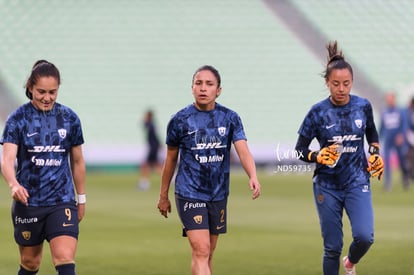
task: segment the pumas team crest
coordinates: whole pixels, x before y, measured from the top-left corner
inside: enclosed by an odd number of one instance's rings
[[[203,221],[202,216],[203,215],[197,215],[193,217],[193,221],[194,220],[196,224],[202,224],[202,219]]]
[[[66,137],[67,131],[66,129],[62,128],[60,129],[58,129],[58,131],[60,138],[64,139]]]
[[[226,132],[226,127],[219,127],[218,130],[220,136],[224,136]]]
[[[31,236],[31,231],[22,231],[21,233],[23,238],[26,240],[30,240]]]
[[[362,120],[361,119],[357,119],[354,121],[356,126],[359,128],[363,127],[362,126]]]

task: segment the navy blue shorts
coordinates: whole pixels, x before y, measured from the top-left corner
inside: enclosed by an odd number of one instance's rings
[[[159,146],[151,146],[147,155],[147,162],[150,164],[156,164],[158,162],[158,158]]]
[[[55,237],[60,236],[71,236],[77,239],[79,234],[77,206],[73,203],[68,203],[47,207],[28,207],[18,202],[14,202],[12,208],[12,220],[14,227],[14,235],[16,243],[23,246],[31,246],[40,245],[45,240],[49,241]]]
[[[227,229],[227,199],[216,201],[208,202],[176,197],[176,203],[178,214],[180,218],[183,225],[183,236],[186,237],[186,231],[191,230],[208,229],[211,234],[221,234],[226,233]]]

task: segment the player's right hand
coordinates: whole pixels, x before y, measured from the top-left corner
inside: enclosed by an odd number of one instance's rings
[[[318,151],[312,152],[308,155],[309,160],[316,162],[323,165],[334,165],[339,158],[341,153],[337,150],[339,145],[338,144],[334,144],[327,147],[323,147],[322,149]]]
[[[158,203],[158,207],[160,214],[166,218],[168,218],[168,213],[171,213],[171,204],[169,199],[160,196],[159,202]]]
[[[28,202],[29,194],[27,190],[21,185],[17,183],[11,186],[11,195],[14,200],[19,201],[25,205],[28,206]]]

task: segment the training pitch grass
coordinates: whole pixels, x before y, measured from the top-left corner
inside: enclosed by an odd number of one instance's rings
[[[80,226],[80,240],[76,257],[77,273],[86,275],[153,274],[190,274],[190,249],[187,239],[180,236],[181,228],[177,215],[173,198],[173,186],[169,193],[174,207],[168,219],[163,218],[156,209],[159,187],[159,176],[153,175],[151,188],[147,192],[138,191],[137,186],[138,174],[134,171],[101,172],[96,171],[87,174],[87,214]],[[233,169],[228,214],[228,233],[220,237],[214,259],[214,274],[260,275],[271,274],[297,274],[304,275],[321,274],[322,243],[317,216],[312,196],[311,174],[306,173],[302,175],[286,174],[281,175],[266,171],[259,172],[259,176],[262,186],[262,196],[253,202],[246,177],[240,170]],[[380,182],[373,180],[373,196],[375,216],[375,244],[357,267],[359,274],[404,275],[414,274],[414,188],[405,193],[397,182],[392,192],[384,193]],[[18,266],[18,252],[12,236],[12,225],[10,219],[10,191],[2,178],[0,184],[0,257],[1,261],[0,274],[16,274]],[[55,274],[50,257],[49,246],[45,243],[44,256],[39,274]],[[349,225],[346,215],[344,215],[344,253],[347,252],[351,237]]]

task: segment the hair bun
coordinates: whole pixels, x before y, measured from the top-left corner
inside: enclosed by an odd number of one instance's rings
[[[340,60],[344,60],[344,56],[341,54],[336,54],[331,57],[330,58],[328,64],[332,62]]]

